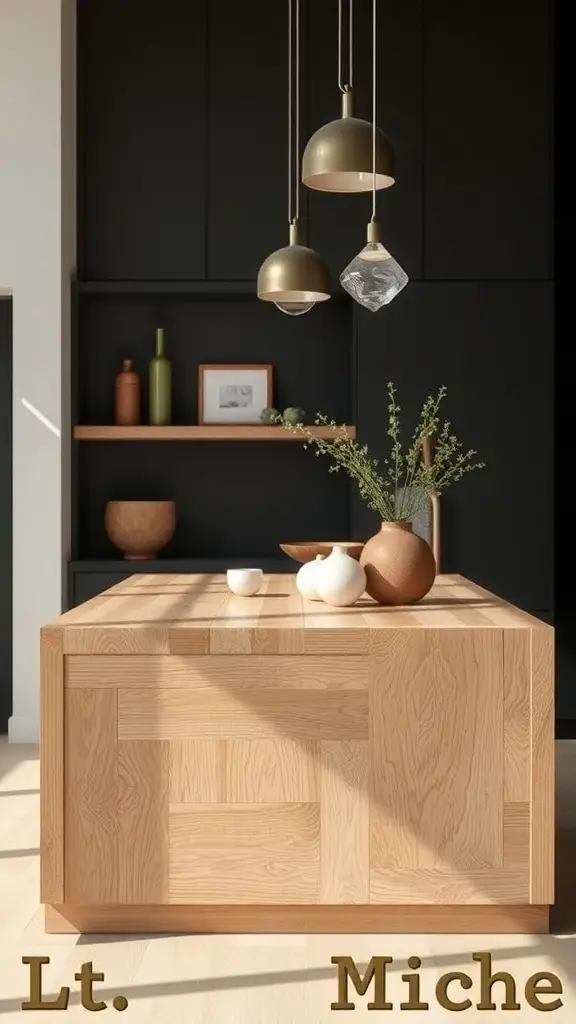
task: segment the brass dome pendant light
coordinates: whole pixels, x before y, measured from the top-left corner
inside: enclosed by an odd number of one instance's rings
[[[260,268],[257,281],[257,294],[259,299],[274,303],[279,310],[290,315],[301,315],[311,310],[316,303],[328,300],[330,296],[330,275],[321,257],[313,250],[299,243],[299,110],[300,104],[299,81],[300,77],[299,42],[299,0],[288,0],[288,35],[289,39],[288,60],[289,87],[288,100],[288,201],[289,245],[270,254]],[[293,73],[292,45],[295,24],[295,73]],[[295,138],[293,155],[292,134]],[[295,112],[293,117],[293,90]]]
[[[376,190],[377,140],[376,112],[377,52],[377,33],[376,10],[377,0],[372,0],[372,75],[373,79],[372,88],[373,117],[372,126],[372,155],[373,175],[372,198],[372,217],[367,226],[367,244],[345,269],[340,276],[340,284],[358,303],[373,312],[392,301],[408,282],[408,275],[381,243],[379,223],[376,219]]]
[[[347,193],[358,193],[372,190],[374,181],[372,159],[373,140],[371,123],[354,116],[353,69],[353,0],[349,0],[349,25],[348,83],[344,83],[342,73],[342,0],[338,2],[338,82],[342,97],[342,117],[327,124],[317,130],[307,143],[302,160],[302,181],[309,188],[326,192]],[[395,181],[395,159],[392,144],[382,131],[376,133],[375,188],[380,189],[392,186]]]

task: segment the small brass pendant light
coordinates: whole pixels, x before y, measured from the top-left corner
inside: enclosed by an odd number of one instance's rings
[[[300,76],[299,57],[299,0],[288,0],[288,34],[289,40],[288,63],[289,84],[288,103],[288,201],[289,245],[270,254],[260,268],[257,281],[257,294],[259,299],[274,303],[279,310],[290,315],[300,315],[312,309],[316,302],[327,301],[330,297],[330,275],[321,257],[312,249],[300,244],[299,231],[299,111],[300,104],[299,83]],[[294,22],[295,26],[295,73],[293,72],[292,45]],[[293,89],[295,113],[292,117],[292,99]],[[293,130],[295,135],[294,154],[292,143]],[[295,195],[293,208],[293,182]]]
[[[373,312],[377,311],[384,305],[389,304],[408,282],[409,278],[403,269],[385,248],[381,242],[379,225],[376,219],[377,161],[376,90],[377,76],[377,24],[376,20],[377,0],[372,0],[372,87],[373,119],[371,128],[372,132],[372,165],[373,169],[372,204],[372,217],[367,226],[367,243],[340,275],[340,284],[359,304]]]
[[[395,181],[395,159],[392,144],[382,131],[376,132],[375,179],[372,164],[373,136],[371,123],[354,116],[353,69],[353,0],[349,0],[349,32],[348,83],[342,81],[342,0],[338,2],[338,75],[339,87],[342,94],[342,117],[326,124],[315,132],[306,145],[302,163],[302,181],[309,188],[326,192],[355,193],[370,191],[375,183],[377,189],[389,188]]]

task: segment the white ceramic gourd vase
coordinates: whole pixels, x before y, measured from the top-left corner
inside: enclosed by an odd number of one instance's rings
[[[366,574],[359,562],[349,556],[344,548],[336,545],[329,556],[322,561],[317,572],[315,583],[318,597],[330,606],[342,607],[354,604],[364,594],[366,583]]]
[[[302,597],[308,600],[318,601],[321,600],[317,594],[316,585],[316,580],[321,563],[325,560],[325,556],[318,554],[315,559],[303,564],[296,575],[296,585],[298,590]]]

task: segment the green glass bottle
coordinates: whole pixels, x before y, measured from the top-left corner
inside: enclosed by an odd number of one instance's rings
[[[156,330],[156,348],[155,355],[151,361],[149,369],[149,420],[151,425],[169,425],[171,421],[171,364],[165,354],[164,343],[164,331],[161,327]]]

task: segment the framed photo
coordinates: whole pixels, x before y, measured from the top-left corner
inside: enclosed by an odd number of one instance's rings
[[[272,365],[262,364],[216,364],[199,366],[198,391],[198,421],[200,425],[219,424],[259,424],[261,411],[272,405]]]

